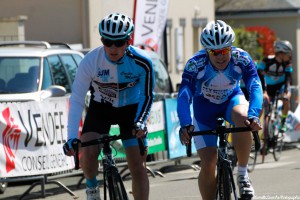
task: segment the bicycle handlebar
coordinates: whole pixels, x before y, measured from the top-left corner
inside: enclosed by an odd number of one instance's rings
[[[217,129],[212,130],[200,131],[190,132],[190,137],[198,135],[217,135],[234,132],[238,132],[251,131],[251,128],[249,127],[241,127],[227,128],[224,126],[219,126],[221,127],[217,127]],[[260,142],[258,131],[252,131],[253,137],[253,139],[255,143],[255,150],[257,151],[259,150],[261,145]],[[186,145],[186,153],[188,157],[191,157],[191,140],[190,138],[188,145]]]
[[[74,159],[75,166],[75,170],[78,170],[79,168],[79,143],[81,143],[81,148],[93,145],[108,143],[112,141],[115,141],[121,139],[121,136],[119,135],[114,135],[112,136],[105,136],[101,138],[93,140],[86,142],[80,142],[80,141],[73,144],[72,145],[75,152]],[[142,138],[137,138],[138,140],[140,152],[141,157],[142,156],[144,156],[146,151],[147,151],[147,147],[144,144],[144,142]]]

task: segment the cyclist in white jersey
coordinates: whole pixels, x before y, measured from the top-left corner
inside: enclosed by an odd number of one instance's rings
[[[181,127],[180,132],[180,139],[183,144],[187,144],[190,139],[188,132],[194,130],[199,131],[215,129],[217,125],[217,117],[221,115],[225,120],[238,127],[250,126],[253,131],[258,130],[262,128],[259,122],[259,114],[261,110],[263,97],[262,92],[261,82],[258,76],[255,64],[249,54],[242,49],[232,46],[235,39],[235,34],[231,27],[221,20],[217,20],[208,23],[202,32],[200,41],[205,49],[199,51],[191,58],[187,62],[182,76],[182,80],[178,96],[178,105],[177,109]],[[208,200],[215,199],[216,191],[216,181],[215,172],[217,160],[217,140],[216,136],[208,135],[206,136],[197,136],[193,137],[197,151],[201,161],[201,169],[198,180],[200,192],[203,200]],[[247,173],[247,165],[252,143],[252,134],[249,132],[233,133],[232,138],[234,147],[237,153],[238,161],[238,172],[237,176],[240,195],[242,199],[251,199],[254,195],[254,191]],[[246,100],[239,83],[241,79],[243,79],[250,96],[249,105]],[[190,104],[193,103],[193,121],[191,117]]]
[[[147,133],[145,126],[154,98],[155,77],[151,60],[144,51],[129,44],[134,27],[132,19],[123,14],[115,13],[107,16],[99,22],[99,31],[103,45],[92,50],[84,57],[79,66],[72,88],[72,93],[70,99],[70,108],[68,122],[68,140],[64,145],[64,151],[66,155],[70,156],[74,155],[73,144],[78,138],[79,125],[84,107],[86,95],[89,89],[91,93],[90,102],[83,126],[82,133],[80,140],[84,142],[99,138],[104,134],[108,134],[112,124],[119,124],[123,145],[125,149],[128,166],[132,176],[132,190],[134,199],[145,200],[149,199],[149,183],[146,166],[146,159],[147,151],[143,157],[140,154],[137,138],[143,138],[145,146],[147,146]],[[98,182],[96,178],[98,167],[98,157],[101,147],[94,145],[80,149],[82,150],[80,164],[85,176],[87,189],[86,191],[88,200],[100,200]]]

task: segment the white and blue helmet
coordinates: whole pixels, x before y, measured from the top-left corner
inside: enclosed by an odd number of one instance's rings
[[[107,16],[99,23],[99,32],[102,37],[107,39],[114,40],[119,40],[131,38],[130,37],[133,32],[134,28],[133,20],[127,16],[123,14],[118,13],[114,13]]]
[[[232,28],[223,21],[221,20],[216,20],[218,21],[213,21],[209,22],[203,30],[201,36],[200,41],[203,47],[207,49],[223,49],[223,48],[232,46],[233,43],[235,39],[235,34]]]

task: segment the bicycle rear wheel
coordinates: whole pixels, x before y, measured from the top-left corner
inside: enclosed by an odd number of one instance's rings
[[[126,190],[124,184],[120,175],[118,172],[118,169],[115,167],[113,166],[109,168],[106,173],[106,179],[107,181],[109,194],[110,200],[128,200],[128,198]]]

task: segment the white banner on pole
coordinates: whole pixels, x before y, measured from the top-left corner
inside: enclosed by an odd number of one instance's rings
[[[42,102],[31,102],[4,104],[0,104],[0,131],[1,135],[0,140],[0,177],[8,177],[27,176],[54,173],[68,170],[74,168],[74,164],[73,157],[68,157],[64,155],[62,147],[67,139],[67,131],[68,97],[58,98],[50,100],[46,100]]]
[[[161,46],[163,33],[165,27],[167,16],[168,4],[168,0],[160,0],[156,1],[150,0],[136,0],[135,21],[134,41],[134,45],[139,45],[144,44],[148,45],[154,49],[159,52],[159,47]]]

